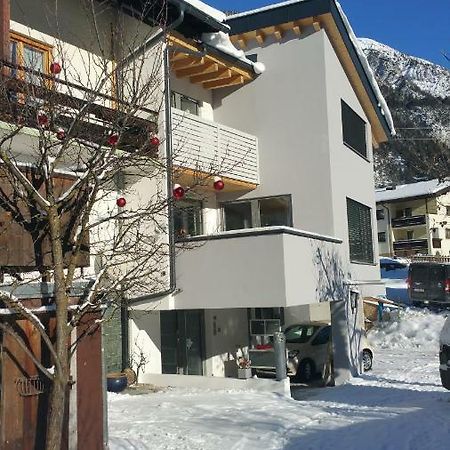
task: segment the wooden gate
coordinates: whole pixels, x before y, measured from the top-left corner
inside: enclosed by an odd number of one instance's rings
[[[41,373],[32,359],[19,344],[15,338],[8,333],[2,333],[0,337],[0,450],[39,450],[44,448],[47,424],[47,413],[50,390],[50,383],[46,376]],[[78,327],[75,338],[80,340],[77,347],[75,369],[73,376],[74,383],[72,388],[76,391],[71,393],[69,385],[67,398],[73,399],[72,411],[67,406],[62,450],[69,448],[69,432],[70,434],[70,449],[79,449],[100,450],[104,448],[103,439],[103,383],[100,327],[93,324],[98,315],[90,314],[84,318],[83,323]],[[7,322],[22,339],[38,361],[48,368],[52,365],[48,349],[41,341],[40,334],[29,321],[17,319],[14,315],[0,315],[0,321]],[[55,320],[49,313],[38,316],[50,332],[50,338],[54,337]],[[69,431],[69,414],[73,412],[70,420],[71,426]]]

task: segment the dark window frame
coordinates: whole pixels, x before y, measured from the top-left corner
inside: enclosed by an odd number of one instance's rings
[[[374,265],[374,250],[373,233],[372,212],[372,208],[351,198],[347,197],[346,201],[347,205],[347,218],[348,232],[349,248],[350,262],[356,264],[365,264]],[[357,226],[353,228],[351,227],[352,223]],[[356,210],[353,208],[359,208]]]
[[[189,96],[176,91],[171,91],[171,106],[179,110],[196,116],[200,116],[200,113],[201,101],[192,97]],[[196,111],[197,112],[193,113],[187,110],[182,108],[182,103],[184,99],[196,105]]]
[[[185,198],[187,199],[180,200],[179,204],[188,203],[192,203],[192,206],[177,207],[177,204],[175,204],[173,215],[174,227],[175,241],[183,240],[184,238],[194,236],[198,236],[202,235],[204,231],[203,216],[203,201],[195,198]],[[193,210],[195,209],[199,214],[198,220],[200,231],[199,233],[192,234],[188,233],[183,235],[177,230],[175,225],[176,219],[177,214],[189,214],[188,210]],[[197,203],[197,206],[194,204]]]
[[[262,200],[277,198],[287,198],[288,207],[287,218],[288,225],[282,225],[284,226],[293,227],[293,217],[292,198],[292,194],[282,194],[276,195],[259,197],[230,201],[220,202],[221,213],[222,231],[233,231],[226,229],[226,218],[225,209],[226,205],[235,204],[246,203],[250,203],[251,211],[251,228],[239,228],[241,229],[264,228],[261,224],[261,216],[259,202]]]
[[[341,113],[342,135],[343,144],[367,161],[369,161],[369,157],[367,137],[367,122],[357,113],[341,98]]]
[[[378,242],[381,243],[386,243],[386,232],[378,232]]]
[[[385,218],[385,213],[384,209],[376,209],[376,219],[379,220],[384,220]]]

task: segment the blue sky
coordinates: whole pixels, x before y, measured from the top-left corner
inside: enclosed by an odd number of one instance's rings
[[[450,63],[440,54],[443,50],[450,56],[450,0],[340,0],[357,36],[371,38],[386,44],[408,54],[424,58],[450,68]],[[210,5],[222,10],[233,10],[242,11],[256,8],[278,2],[274,0],[202,0]]]

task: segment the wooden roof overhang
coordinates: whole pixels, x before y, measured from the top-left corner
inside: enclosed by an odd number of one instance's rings
[[[379,144],[388,140],[391,134],[391,130],[383,113],[379,106],[379,101],[348,33],[342,18],[333,0],[310,0],[286,5],[248,15],[232,17],[226,21],[231,28],[230,33],[232,42],[243,50],[247,48],[249,41],[255,40],[261,47],[269,36],[278,41],[282,40],[287,33],[293,33],[300,37],[307,27],[309,32],[324,29],[372,127],[373,144],[377,148]]]
[[[254,79],[256,76],[251,65],[243,61],[237,59],[208,45],[198,43],[192,40],[188,40],[176,33],[171,33],[168,37],[168,41],[171,72],[175,74],[177,78],[188,78],[191,83],[197,84],[208,90],[221,88],[231,86],[242,85]]]

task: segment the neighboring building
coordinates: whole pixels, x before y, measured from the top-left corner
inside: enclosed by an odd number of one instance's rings
[[[379,246],[379,255],[384,256],[439,255],[444,256],[450,255],[450,181],[431,180],[380,189],[376,190],[378,240]]]
[[[360,309],[354,299],[350,308],[350,291],[364,297],[380,293],[376,243],[373,150],[394,132],[389,112],[343,13],[334,1],[312,0],[282,3],[225,18],[209,10],[200,2],[187,2],[212,15],[208,23],[216,21],[217,33],[193,35],[173,33],[171,41],[176,49],[172,54],[171,88],[175,175],[174,181],[182,186],[197,186],[175,204],[175,231],[180,249],[175,258],[173,291],[164,297],[142,299],[134,304],[131,313],[130,345],[149,356],[143,380],[151,381],[153,374],[190,374],[216,376],[232,376],[238,355],[245,354],[250,345],[285,323],[330,319],[331,308],[336,367],[341,367],[343,379],[348,376],[347,367],[356,374],[360,356],[357,349],[362,322]],[[224,190],[214,190],[211,175],[223,177]],[[229,39],[243,51],[232,46]]]

